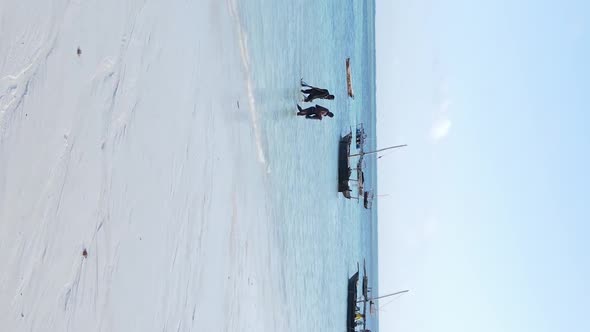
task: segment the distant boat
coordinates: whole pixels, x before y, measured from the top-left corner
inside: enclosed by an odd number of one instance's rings
[[[348,282],[347,305],[347,332],[354,332],[356,327],[355,320],[356,315],[358,310],[357,309],[357,289],[359,277],[359,268],[357,263],[357,272],[353,276],[349,278]]]
[[[356,179],[352,180],[357,182],[357,200],[363,196],[365,180],[364,173],[364,162],[362,154],[357,162],[356,171],[357,175]],[[363,124],[362,123],[357,126],[356,131],[356,135],[355,139],[356,143],[356,149],[362,152],[364,151],[365,141],[367,136],[364,130]]]
[[[349,199],[352,198],[350,185],[349,184],[349,180],[352,172],[350,166],[349,159],[350,151],[350,147],[352,140],[352,132],[340,138],[339,146],[338,167],[338,191],[342,193],[344,197]]]
[[[368,283],[368,277],[366,267],[366,263],[364,259],[363,261],[363,273],[362,292],[364,299],[367,299],[368,297],[369,288]]]
[[[363,159],[359,157],[356,168],[356,175],[357,173],[356,179],[349,179],[349,181],[352,181],[357,183],[357,195],[355,198],[359,199],[363,196],[364,186],[364,182]]]
[[[356,178],[352,178],[352,174],[353,168],[351,167],[350,156],[351,145],[353,140],[352,129],[351,129],[350,133],[342,137],[340,141],[339,151],[338,166],[339,181],[338,182],[338,191],[343,193],[343,197],[350,199],[354,198],[359,199],[363,196],[364,181],[363,160],[362,155],[358,160],[354,169],[356,172]],[[356,128],[355,136],[356,148],[363,152],[366,135],[362,124]],[[353,197],[352,190],[350,183],[351,181],[356,182],[357,188],[357,194]]]
[[[363,124],[361,123],[362,124],[357,125],[356,132],[356,148],[362,150],[364,147],[365,141],[367,137],[367,135],[365,132]]]
[[[375,305],[375,300],[402,294],[409,292],[409,290],[402,290],[404,291],[399,291],[397,292],[384,295],[375,297],[365,297],[362,299],[357,301],[357,303],[361,303],[362,302],[366,309],[366,303],[369,303],[370,308],[369,309],[371,315],[373,315],[376,311],[374,307]]]
[[[362,290],[362,294],[364,301],[363,300],[362,321],[362,328],[361,332],[366,330],[367,318],[366,314],[367,310],[367,300],[369,296],[368,293],[369,293],[368,278],[366,267],[366,263],[364,259],[363,262],[363,273]]]
[[[374,196],[373,194],[367,191],[365,191],[363,195],[363,205],[365,209],[371,209],[372,205],[372,201]]]
[[[364,156],[391,149],[408,146],[406,144],[388,147],[372,151],[366,152],[364,150],[364,140],[365,136],[362,126],[356,130],[356,141],[357,145],[360,149],[358,153],[352,154],[350,152],[352,140],[352,130],[346,135],[341,137],[339,145],[338,166],[338,191],[343,193],[343,196],[348,199],[355,198],[359,200],[363,197],[363,206],[369,210],[373,196],[364,191],[364,180],[363,161]],[[351,157],[359,157],[355,170],[356,170],[356,179],[351,178],[352,170],[350,160]],[[357,182],[357,195],[353,197],[350,182]]]
[[[350,199],[354,198],[358,200],[363,196],[364,180],[363,161],[362,157],[358,160],[355,168],[356,174],[356,178],[352,178],[353,169],[350,162],[350,148],[352,140],[352,133],[350,133],[340,139],[338,166],[338,191],[343,193],[343,197]],[[353,191],[349,182],[356,182],[357,190],[356,195],[352,197]]]
[[[347,83],[347,87],[348,95],[352,98],[354,99],[354,93],[352,85],[351,70],[350,62],[350,58],[347,58],[346,61],[346,69]]]
[[[360,298],[358,292],[359,273],[360,269],[357,262],[357,272],[350,277],[348,281],[347,308],[347,332],[356,332],[358,327],[362,328],[357,331],[367,331],[366,328],[368,316],[367,315],[367,305],[369,305],[369,314],[372,315],[374,311],[375,301],[384,298],[409,292],[409,290],[405,290],[381,296],[372,297],[371,287],[369,287],[369,279],[367,274],[366,263],[363,259],[363,267],[362,288]],[[362,309],[358,306],[362,303]]]

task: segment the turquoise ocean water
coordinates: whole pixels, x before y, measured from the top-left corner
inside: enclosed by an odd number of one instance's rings
[[[351,0],[297,1],[260,0],[241,2],[239,6],[240,19],[246,34],[255,102],[268,168],[268,185],[271,193],[269,211],[272,217],[282,259],[281,291],[290,330],[345,331],[347,278],[356,271],[356,264],[366,259],[371,286],[377,293],[377,201],[371,210],[364,209],[361,202],[345,199],[337,191],[337,162],[339,138],[361,122],[368,133],[367,149],[375,149],[375,84],[374,1]],[[317,101],[335,113],[335,118],[320,121],[306,120],[295,115],[297,102],[304,108],[313,104],[303,103],[299,83],[300,77],[312,85],[328,88],[337,98],[332,101]],[[366,158],[366,188],[376,191],[376,165],[374,157]],[[345,59],[351,57],[355,99],[348,98],[346,91]],[[367,327],[377,330],[377,321],[373,318]]]

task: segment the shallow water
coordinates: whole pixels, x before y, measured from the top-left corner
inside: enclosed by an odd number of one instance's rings
[[[266,0],[257,2],[242,2],[239,7],[242,43],[246,46],[244,56],[252,84],[251,90],[266,163],[271,205],[269,209],[281,252],[282,288],[290,330],[304,330],[341,331],[345,330],[347,278],[356,270],[356,263],[366,260],[372,286],[377,292],[376,221],[376,203],[372,211],[365,210],[360,202],[345,199],[337,191],[337,154],[339,138],[360,123],[364,123],[368,136],[368,150],[376,145],[375,132],[374,4],[370,1],[325,1],[320,3],[313,1],[286,2]],[[312,85],[328,88],[336,97],[333,101],[326,100],[317,102],[333,111],[336,117],[316,122],[295,116],[297,102],[304,108],[313,104],[303,103],[299,85],[300,77]],[[355,99],[347,97],[345,61],[348,56],[351,60]],[[373,158],[366,158],[367,174],[366,188],[376,190],[375,162]],[[374,329],[377,322],[373,320],[369,327]]]

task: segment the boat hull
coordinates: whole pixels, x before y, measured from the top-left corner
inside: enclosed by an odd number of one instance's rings
[[[349,278],[348,284],[347,307],[347,332],[355,332],[355,318],[357,310],[356,311],[357,297],[357,286],[359,278],[359,270],[353,276]]]
[[[349,184],[349,180],[351,175],[351,169],[349,163],[350,146],[352,139],[352,133],[341,138],[339,146],[338,167],[338,191],[343,193],[344,197],[351,199],[351,189]]]

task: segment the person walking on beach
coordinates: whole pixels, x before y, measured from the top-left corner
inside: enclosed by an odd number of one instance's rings
[[[332,117],[335,115],[331,112],[326,108],[319,105],[308,107],[310,108],[302,109],[298,104],[297,106],[298,110],[297,115],[300,116],[305,116],[307,120],[308,119],[321,120],[325,116]]]
[[[306,102],[310,102],[314,100],[315,99],[324,99],[333,100],[334,96],[329,93],[329,90],[325,89],[319,88],[309,85],[302,80],[301,79],[301,84],[303,87],[307,87],[309,89],[302,89],[301,92],[307,95],[304,100]]]

